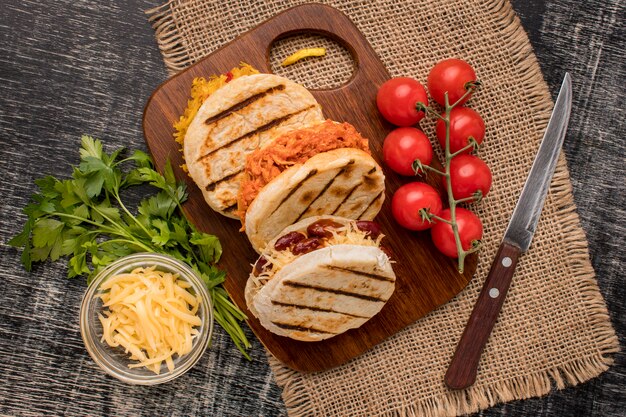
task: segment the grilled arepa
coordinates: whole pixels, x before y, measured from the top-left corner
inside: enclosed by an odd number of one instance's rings
[[[245,217],[245,231],[254,249],[258,252],[284,228],[308,217],[325,214],[355,219],[372,220],[380,210],[384,199],[384,176],[381,168],[367,152],[353,148],[341,148],[315,155],[302,164],[297,164],[279,174],[261,189],[247,210]]]
[[[207,203],[215,210],[226,216],[236,218],[237,206],[237,197],[247,155],[282,133],[319,123],[323,120],[321,108],[309,91],[302,86],[285,78],[269,74],[257,74],[236,78],[208,97],[202,105],[191,123],[184,138],[184,156],[190,175],[201,190]]]
[[[326,120],[325,122],[306,128],[295,130],[282,135],[272,140],[271,145],[253,152],[246,160],[245,170],[246,176],[241,185],[238,202],[239,212],[243,224],[245,213],[250,204],[256,197],[261,189],[270,181],[286,169],[294,165],[303,163],[313,156],[319,153],[341,148],[354,148],[369,152],[368,140],[362,137],[354,127],[348,123],[342,123]]]
[[[260,321],[262,325],[273,333],[303,341],[317,341],[326,339],[360,326],[380,311],[395,289],[395,277],[389,257],[380,248],[382,236],[376,224],[369,221],[358,222],[333,216],[317,216],[302,221],[284,230],[276,239],[272,240],[255,265],[246,287],[245,296],[250,310]]]
[[[360,135],[352,125],[327,120],[320,124],[286,133],[274,139],[271,143],[249,155],[246,160],[245,177],[241,185],[238,200],[239,214],[249,239],[257,252],[284,227],[311,216],[326,214],[358,219],[372,220],[381,208],[384,198],[384,177],[381,169],[369,154],[368,141]]]

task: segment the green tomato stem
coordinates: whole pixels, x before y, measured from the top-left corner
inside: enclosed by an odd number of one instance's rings
[[[479,248],[470,248],[467,252],[463,249],[458,228],[458,224],[456,218],[456,205],[464,201],[464,199],[459,200],[455,200],[452,189],[450,171],[450,167],[452,158],[465,149],[466,147],[455,153],[450,153],[450,115],[452,110],[463,101],[476,89],[476,85],[472,84],[466,91],[454,104],[450,105],[447,91],[444,96],[445,104],[445,113],[443,117],[443,121],[446,129],[445,146],[445,175],[447,192],[450,212],[450,220],[448,223],[452,229],[457,250],[458,258],[457,268],[460,274],[464,272],[464,263],[465,257],[471,253],[475,252]],[[471,140],[469,146],[474,146]]]
[[[458,204],[468,202],[473,202],[477,201],[477,198],[473,196],[472,196],[464,198],[455,200],[455,203]]]
[[[478,144],[475,139],[471,136],[468,139],[469,143],[465,146],[457,151],[451,154],[452,159],[460,154],[461,154],[470,149],[475,149],[478,145]]]
[[[452,222],[439,216],[433,214],[429,212],[428,215],[430,219],[433,219],[447,224],[452,225]]]
[[[428,107],[425,106],[421,103],[418,104],[422,104],[422,105],[421,109],[426,111],[424,112],[427,114],[429,114],[443,121],[444,119],[444,117],[442,116],[437,112]],[[417,109],[420,110],[420,108]]]
[[[466,90],[464,94],[454,103],[449,107],[453,108],[459,105],[470,95],[475,91],[480,84],[480,82],[478,81],[473,81],[465,84],[465,88]],[[448,106],[448,101],[446,98],[446,106]]]
[[[436,174],[446,177],[448,176],[448,173],[441,171],[428,165],[421,165],[421,170],[426,171],[434,172]]]

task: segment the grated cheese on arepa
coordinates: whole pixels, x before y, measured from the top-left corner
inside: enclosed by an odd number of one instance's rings
[[[342,245],[353,245],[379,247],[384,236],[382,233],[374,240],[370,238],[368,233],[357,228],[355,222],[349,222],[346,226],[335,229],[328,229],[333,235],[327,239],[323,239],[323,247]],[[268,281],[279,271],[284,267],[294,261],[300,255],[295,255],[289,250],[278,250],[269,246],[263,251],[263,255],[271,266],[264,270],[257,276],[251,274],[251,278],[257,286],[264,285]]]

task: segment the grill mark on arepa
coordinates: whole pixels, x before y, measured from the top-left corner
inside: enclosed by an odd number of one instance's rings
[[[377,170],[377,167],[374,167],[368,171],[367,175],[369,175],[373,173]]]
[[[322,189],[318,195],[312,200],[300,214],[294,223],[300,220],[302,217],[315,202],[330,188],[336,179],[344,173],[347,169],[347,167],[355,163],[355,160],[350,160],[346,165],[341,168],[333,178],[329,181],[327,183]]]
[[[282,205],[284,203],[299,189],[304,185],[304,183],[317,174],[318,170],[316,169],[312,169],[305,177],[304,179],[303,179],[292,188],[289,192],[274,209],[270,215],[270,216],[274,214]]]
[[[243,101],[239,102],[219,113],[209,118],[205,122],[205,124],[209,125],[214,123],[224,118],[237,111],[241,110],[246,107],[252,104],[256,101],[261,99],[277,91],[281,91],[285,89],[285,85],[280,84],[275,86],[251,96]]]
[[[327,334],[337,334],[335,333],[319,329],[314,327],[310,327],[294,325],[286,323],[283,323],[272,321],[272,324],[283,329],[290,330],[302,331],[307,332],[311,332]]]
[[[309,106],[292,113],[282,116],[281,117],[270,121],[258,127],[254,130],[241,136],[234,138],[232,138],[229,142],[224,144],[220,147],[209,152],[201,156],[197,160],[198,162],[205,159],[209,158],[213,154],[220,150],[226,149],[236,145],[237,143],[250,137],[256,134],[259,134],[269,130],[307,111],[316,106],[317,105],[311,105]],[[219,179],[215,181],[220,181]]]
[[[376,274],[363,272],[358,270],[331,265],[323,265],[322,267],[326,268],[326,269],[346,272],[350,272],[360,276],[368,278],[379,281],[391,282],[391,283],[395,282],[395,279],[390,277],[385,276]]]
[[[208,183],[205,187],[206,191],[212,192],[220,182],[228,181],[243,171],[243,168],[234,173],[230,174],[215,181]]]
[[[331,214],[331,215],[335,215],[335,214],[343,205],[352,195],[357,188],[358,188],[360,184],[358,184],[354,186],[350,191],[339,204]]]
[[[277,301],[272,301],[272,304],[279,306],[286,307],[292,307],[298,309],[302,309],[314,311],[323,312],[334,313],[356,318],[363,318],[367,319],[371,317],[367,316],[364,316],[348,313],[338,311],[331,309],[327,309],[319,307],[310,306],[290,303],[286,303]]]
[[[386,300],[379,297],[365,295],[357,293],[330,288],[307,284],[290,281],[282,281],[283,285],[290,287],[297,288],[310,289],[321,292],[325,292],[352,297],[374,302],[385,302]]]
[[[370,202],[362,212],[355,218],[359,219],[369,210],[372,205],[380,199],[383,195],[383,191],[381,191],[374,199],[370,201]]]
[[[238,208],[237,205],[236,201],[235,203],[228,206],[222,209],[223,212],[229,214],[235,214]]]

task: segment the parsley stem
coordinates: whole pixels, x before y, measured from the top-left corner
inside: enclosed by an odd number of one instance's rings
[[[103,267],[125,254],[143,251],[163,253],[187,263],[202,277],[211,296],[215,321],[227,331],[236,347],[246,358],[251,359],[246,351],[251,345],[240,322],[247,317],[232,301],[222,285],[225,274],[214,266],[222,250],[218,238],[200,231],[185,218],[181,205],[187,197],[184,182],[178,185],[168,162],[163,174],[156,171],[149,156],[139,151],[129,158],[117,160],[121,149],[109,154],[103,152],[101,142],[85,135],[82,140],[80,165],[73,168],[72,179],[60,181],[50,176],[35,181],[42,193],[33,195],[33,201],[23,211],[29,216],[22,232],[9,241],[12,246],[23,246],[22,262],[27,270],[31,271],[32,263],[57,258],[58,247],[64,256],[74,255],[68,261],[68,276],[87,275],[89,281]],[[141,184],[150,185],[160,190],[158,194],[142,199],[137,214],[133,215],[122,201],[122,188]],[[120,164],[134,160],[136,168],[127,172],[120,170]]]
[[[222,315],[220,308],[216,304],[214,307],[214,317],[216,321],[230,336],[233,342],[237,348],[247,359],[251,359],[245,349],[250,346],[250,344],[244,334],[242,338],[237,330],[240,330],[242,332],[241,328],[238,323],[234,325]]]
[[[109,217],[95,206],[92,206],[92,208],[118,230],[123,233],[119,234],[118,235],[126,237],[131,239],[134,241],[138,242],[140,241],[131,234],[127,229],[115,222]],[[147,234],[147,237],[150,237],[150,234]],[[144,230],[145,232],[145,227]]]
[[[136,217],[130,213],[130,212],[122,202],[118,192],[114,192],[113,195],[117,201],[119,205],[129,217],[133,219],[134,222],[143,230],[147,237],[150,237],[151,235],[142,223],[138,221]]]
[[[114,167],[115,165],[116,167],[126,162],[134,160],[132,157],[127,157],[129,158],[126,158],[119,160],[114,163]]]
[[[127,243],[138,247],[148,252],[154,252],[154,250],[140,242],[127,239],[122,239],[119,238],[115,239],[109,239],[104,241],[99,244],[101,245],[115,243]]]
[[[216,320],[227,332],[231,337],[237,348],[249,359],[249,357],[245,351],[245,349],[250,347],[251,345],[237,321],[246,318],[244,314],[232,304],[224,294],[225,290],[218,288],[211,292],[214,301],[216,314],[215,316]]]
[[[55,216],[73,219],[81,221],[96,227],[103,230],[114,234],[116,230],[106,226],[102,224],[88,219],[84,217],[68,214],[66,213],[54,212],[44,217],[51,217]]]
[[[220,293],[218,293],[217,296],[223,304],[226,309],[233,315],[240,319],[247,319],[246,315],[233,304],[232,303],[228,298]]]
[[[127,233],[126,229],[122,228],[101,212],[97,208],[91,207],[95,210],[102,216],[110,222],[115,228],[98,223],[80,216],[57,212],[52,213],[47,217],[57,216],[63,218],[69,218],[82,221],[89,224],[94,226],[98,228],[103,232],[122,237],[130,239],[134,243],[138,246],[143,248],[148,251],[153,252],[154,250],[150,249],[144,245],[132,235]]]

